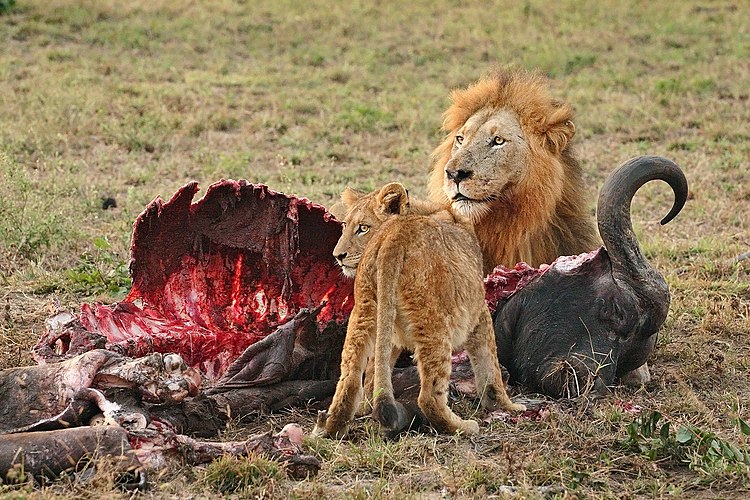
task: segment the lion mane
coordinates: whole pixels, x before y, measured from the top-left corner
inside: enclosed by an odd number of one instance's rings
[[[592,250],[600,244],[591,214],[586,202],[581,169],[573,153],[571,141],[575,133],[572,107],[550,96],[547,80],[539,74],[522,70],[497,70],[464,89],[454,90],[450,95],[452,103],[445,113],[442,128],[447,134],[444,140],[432,153],[432,168],[428,188],[431,201],[453,206],[458,211],[471,202],[472,206],[462,211],[472,219],[482,248],[485,272],[489,272],[497,265],[513,266],[521,260],[533,266],[551,262],[560,255],[572,255]],[[488,140],[473,129],[458,141],[457,136],[470,124],[475,128],[500,115],[507,121],[520,128],[519,138],[508,136],[508,141],[517,140],[523,151],[514,158],[506,158],[506,163],[487,164],[493,160],[480,155],[475,148],[483,145],[471,141]],[[472,183],[492,191],[479,201],[461,196],[463,204],[451,197],[454,179],[463,177],[467,188]],[[505,185],[489,188],[491,179],[506,171],[515,172]],[[496,127],[488,130],[490,140],[504,140],[503,131],[497,132]]]

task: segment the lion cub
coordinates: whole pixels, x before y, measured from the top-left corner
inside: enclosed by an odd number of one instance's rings
[[[391,379],[393,346],[414,351],[420,380],[419,407],[434,427],[443,432],[472,434],[478,432],[479,426],[475,420],[462,420],[447,405],[452,352],[464,348],[468,351],[483,408],[498,403],[506,410],[523,410],[524,406],[512,403],[506,392],[499,366],[491,318],[484,297],[481,251],[470,222],[455,215],[447,209],[420,202],[410,203],[406,190],[400,183],[391,183],[366,196],[348,189],[341,196],[348,209],[341,238],[335,248],[334,255],[346,276],[355,276],[355,305],[350,317],[342,353],[341,372],[332,403],[327,413],[322,412],[313,434],[340,438],[344,436],[363,396],[363,373],[374,348],[374,394],[373,415],[385,429],[397,429],[405,410],[395,401]]]

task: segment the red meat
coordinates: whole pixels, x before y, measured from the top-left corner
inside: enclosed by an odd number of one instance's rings
[[[353,283],[342,275],[331,254],[341,232],[340,224],[321,206],[304,199],[285,195],[246,181],[223,180],[211,185],[203,198],[193,203],[198,187],[195,182],[185,185],[166,203],[157,196],[135,220],[131,249],[130,273],[134,284],[124,301],[112,305],[82,304],[80,318],[51,326],[34,349],[39,362],[68,358],[96,347],[104,347],[138,358],[153,351],[179,353],[189,365],[198,368],[210,379],[220,378],[232,361],[250,345],[270,334],[304,308],[321,308],[317,315],[318,331],[322,333],[330,326],[342,329],[353,305]]]

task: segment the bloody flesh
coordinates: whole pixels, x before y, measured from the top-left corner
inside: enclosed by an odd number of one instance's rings
[[[82,304],[79,324],[44,335],[35,349],[39,361],[52,360],[77,354],[66,351],[82,337],[98,334],[106,338],[106,347],[137,358],[153,351],[180,353],[188,364],[200,369],[209,379],[219,378],[233,360],[249,346],[292,318],[302,308],[322,307],[317,315],[318,331],[323,332],[329,324],[343,325],[353,305],[352,281],[343,277],[331,254],[341,232],[340,224],[321,206],[304,199],[285,195],[246,181],[223,180],[211,185],[202,199],[192,202],[199,186],[194,182],[183,186],[167,203],[156,197],[135,221],[131,249],[130,269],[133,282],[130,292],[122,302],[112,305]]]
[[[538,268],[533,268],[522,262],[517,264],[511,269],[501,265],[497,266],[484,280],[485,286],[485,298],[491,313],[494,313],[498,305],[502,300],[506,300],[529,283],[543,274],[550,267],[545,264]]]
[[[484,279],[485,289],[485,299],[491,313],[494,314],[502,302],[507,300],[552,269],[561,273],[573,274],[577,272],[583,264],[599,257],[602,249],[597,249],[590,252],[572,256],[560,256],[550,264],[543,264],[538,268],[531,267],[524,262],[517,263],[512,269],[499,265]]]

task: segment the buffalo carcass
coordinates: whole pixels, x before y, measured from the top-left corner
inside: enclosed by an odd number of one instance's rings
[[[537,270],[519,266],[513,270],[498,268],[487,280],[488,298],[499,298],[495,305],[494,324],[500,361],[509,371],[511,380],[553,397],[576,397],[589,391],[604,392],[619,378],[644,365],[655,347],[658,331],[667,317],[670,299],[667,283],[659,272],[650,266],[641,251],[631,226],[630,207],[633,196],[642,185],[656,179],[666,181],[674,191],[675,199],[670,211],[660,222],[665,225],[678,214],[687,200],[688,190],[687,180],[677,165],[662,157],[649,156],[635,158],[625,163],[609,176],[601,190],[597,212],[598,224],[604,247],[587,254],[560,258],[550,265]],[[515,293],[507,294],[508,284],[516,281],[524,282]]]
[[[258,451],[283,458],[291,475],[307,475],[316,471],[317,460],[301,454],[299,445],[290,446],[285,435],[264,434],[239,443],[219,443],[194,440],[185,434],[203,437],[216,436],[230,417],[254,416],[268,410],[324,399],[333,392],[346,319],[351,308],[351,282],[341,282],[331,252],[341,228],[321,206],[242,181],[221,181],[212,185],[201,201],[191,202],[198,186],[193,182],[183,187],[167,202],[155,199],[136,220],[131,247],[131,272],[134,284],[124,301],[110,305],[82,304],[80,316],[59,309],[47,322],[47,330],[34,349],[41,366],[0,372],[0,389],[7,389],[0,401],[0,477],[24,462],[26,472],[52,474],[76,464],[84,454],[117,455],[122,447],[117,432],[104,433],[112,446],[97,447],[103,431],[88,427],[101,420],[122,426],[139,463],[159,466],[168,455],[194,464],[223,453],[243,454]],[[186,361],[188,375],[159,385],[160,375],[150,367],[162,368],[174,375],[175,360]],[[201,380],[212,387],[212,394],[196,393]],[[59,448],[59,456],[42,451]],[[152,352],[171,353],[157,359]],[[69,426],[85,426],[76,431]]]
[[[35,348],[39,361],[63,360],[99,346],[137,358],[153,351],[178,353],[208,380],[210,397],[219,408],[231,407],[234,417],[330,397],[338,372],[339,355],[347,317],[353,304],[351,281],[342,276],[330,254],[340,234],[340,224],[321,206],[242,181],[220,181],[209,187],[203,199],[193,202],[197,184],[187,184],[166,203],[157,198],[136,220],[131,247],[133,287],[124,301],[114,305],[84,304],[78,317],[62,313],[51,319],[48,331]],[[535,270],[519,264],[515,270],[498,269],[487,280],[487,302],[493,310],[501,360],[516,381],[552,396],[578,395],[590,378],[600,388],[612,384],[618,376],[643,364],[651,351],[668,306],[668,294],[661,275],[646,265],[631,230],[629,204],[634,192],[649,179],[666,178],[678,196],[668,220],[681,210],[687,190],[683,174],[673,163],[654,157],[637,159],[619,168],[603,188],[599,214],[602,236],[609,253],[604,248],[582,256],[561,258],[550,266]],[[417,382],[413,366],[394,375],[405,389]],[[465,381],[463,358],[456,358],[455,367]],[[637,280],[631,267],[640,272]]]

